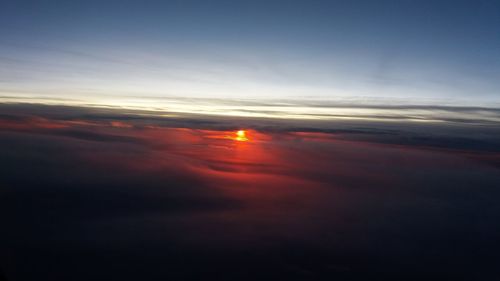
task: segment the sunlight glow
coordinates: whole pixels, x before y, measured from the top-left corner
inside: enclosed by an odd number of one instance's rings
[[[238,130],[236,133],[236,138],[235,136],[234,140],[239,141],[248,141],[248,138],[246,136],[246,132],[243,130]]]

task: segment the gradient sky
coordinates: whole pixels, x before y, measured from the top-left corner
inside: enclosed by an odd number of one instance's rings
[[[0,5],[0,96],[5,99],[70,100],[86,103],[121,105],[158,102],[157,98],[194,97],[243,99],[358,100],[381,103],[477,105],[496,106],[500,104],[500,1],[269,1],[49,1],[29,0],[25,1],[2,1]]]

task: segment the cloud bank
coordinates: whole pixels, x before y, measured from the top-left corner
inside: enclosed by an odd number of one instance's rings
[[[197,280],[208,277],[223,280],[313,280],[420,279],[428,277],[481,279],[499,274],[494,258],[500,249],[494,245],[500,226],[497,221],[500,174],[499,128],[487,124],[390,122],[360,121],[291,120],[256,118],[225,118],[187,114],[166,118],[149,112],[95,108],[11,104],[1,106],[0,125],[0,216],[2,221],[0,266],[10,280],[73,280],[103,279],[138,280]],[[249,140],[245,142],[234,141],[236,129],[245,129]]]

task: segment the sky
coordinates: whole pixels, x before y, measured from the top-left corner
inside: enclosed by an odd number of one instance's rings
[[[318,1],[190,1],[28,1],[1,1],[0,6],[0,96],[7,102],[26,101],[43,103],[82,104],[208,112],[192,100],[179,106],[184,98],[204,99],[218,113],[231,111],[221,106],[221,100],[233,100],[246,107],[249,100],[267,102],[290,102],[300,105],[313,101],[352,104],[436,105],[498,107],[500,98],[500,1]],[[245,115],[239,109],[237,115]]]

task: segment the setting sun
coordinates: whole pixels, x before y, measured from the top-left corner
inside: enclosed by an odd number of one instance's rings
[[[248,138],[246,136],[246,132],[243,130],[239,130],[236,132],[236,136],[235,140],[240,141],[248,141]]]

